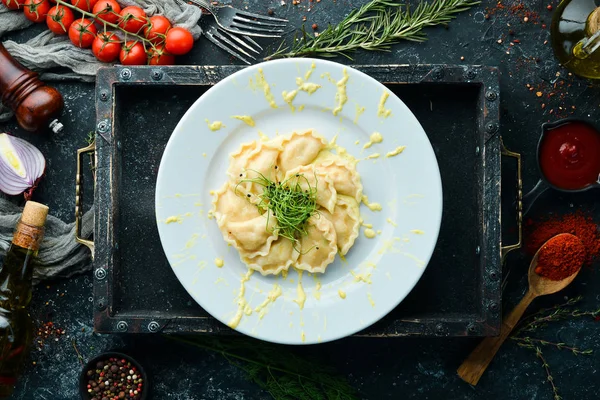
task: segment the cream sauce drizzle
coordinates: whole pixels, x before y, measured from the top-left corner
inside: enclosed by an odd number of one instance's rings
[[[373,144],[380,143],[383,141],[383,137],[379,132],[375,132],[370,135],[370,141],[366,143],[363,147],[363,149],[365,149],[370,148]]]
[[[372,282],[370,278],[372,274],[368,273],[363,273],[357,274],[353,271],[351,271],[351,275],[355,276],[354,277],[354,281],[357,282],[363,282],[369,284],[373,283]]]
[[[425,232],[421,230],[417,229],[412,230],[410,232],[414,234],[423,235]]]
[[[293,300],[294,302],[298,304],[299,308],[302,310],[306,301],[306,295],[302,285],[302,279],[303,271],[301,270],[297,270],[298,274],[297,294],[297,298]]]
[[[215,258],[214,262],[215,264],[218,268],[222,268],[224,265],[224,260],[221,258]]]
[[[372,229],[369,228],[364,230],[364,236],[370,239],[372,239],[376,237],[376,232]]]
[[[374,306],[375,308],[375,303],[370,293],[367,294],[367,295],[369,302],[373,308]]]
[[[390,218],[387,218],[386,221],[388,223],[395,227],[399,226]]]
[[[250,269],[243,277],[240,283],[240,287],[236,301],[238,306],[238,309],[234,317],[229,321],[228,326],[233,329],[237,328],[244,314],[251,315],[252,309],[248,304],[245,298],[245,283],[249,281],[252,274],[253,274],[254,270]]]
[[[283,91],[282,96],[284,100],[288,105],[293,113],[296,109],[293,103],[297,95],[301,90],[311,95],[317,91],[322,86],[315,83],[310,82],[306,82],[310,77],[312,73],[316,67],[315,63],[312,63],[311,67],[306,73],[304,77],[297,77],[296,80],[297,89],[290,91]]]
[[[275,101],[274,97],[272,93],[269,85],[265,78],[263,69],[259,67],[256,77],[256,85],[262,90],[265,97],[271,108],[277,109],[278,107]],[[251,84],[252,87],[252,81]]]
[[[268,305],[275,302],[282,294],[282,289],[278,284],[274,284],[273,288],[268,294],[266,299],[259,305],[253,310],[259,314],[259,319],[262,319],[266,313]]]
[[[254,127],[256,124],[252,117],[247,115],[234,115],[230,117],[241,121],[242,121],[246,124],[252,127]]]
[[[342,79],[336,82],[337,90],[335,97],[336,105],[332,112],[334,116],[337,116],[342,110],[344,106],[348,100],[347,93],[347,83],[349,79],[349,75],[345,67],[343,70],[343,75]]]
[[[390,152],[389,151],[386,155],[387,158],[393,157],[400,154],[405,150],[406,146],[399,146],[394,150]]]
[[[186,242],[185,247],[186,249],[190,249],[195,246],[198,238],[199,238],[199,234],[193,234],[191,238]]]
[[[166,217],[165,224],[177,223],[181,224],[183,222],[183,218],[180,216],[171,216],[167,218]]]
[[[346,294],[343,290],[339,289],[338,290],[338,294],[341,299],[346,299]]]
[[[354,124],[357,124],[360,117],[365,111],[366,110],[365,107],[360,107],[357,103],[356,108],[356,112],[355,117],[353,121]]]
[[[391,114],[391,110],[385,108],[385,104],[389,96],[389,92],[385,91],[382,95],[379,102],[378,107],[377,113],[378,117],[385,118],[389,117]]]
[[[367,195],[363,195],[362,198],[362,202],[372,211],[380,211],[383,209],[382,208],[381,204],[377,203],[370,203]]]
[[[208,119],[205,119],[205,123],[206,122],[209,129],[214,132],[226,127],[221,121],[215,121],[211,123]]]
[[[261,131],[260,132],[259,130],[258,135],[261,141],[267,141],[271,139],[266,135],[266,134]]]

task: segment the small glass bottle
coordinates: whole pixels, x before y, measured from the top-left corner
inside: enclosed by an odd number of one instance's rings
[[[591,79],[600,79],[600,0],[563,0],[558,6],[554,14],[551,27],[551,40],[555,56],[567,69],[580,76]]]
[[[13,239],[0,270],[0,398],[8,398],[13,391],[17,379],[22,369],[33,339],[33,324],[27,309],[31,299],[32,293],[33,260],[37,255],[44,233],[44,228],[49,207],[29,200],[25,206],[23,213],[16,227]]]

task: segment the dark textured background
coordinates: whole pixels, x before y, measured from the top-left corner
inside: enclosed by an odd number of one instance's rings
[[[551,14],[546,5],[558,3],[538,0],[504,1],[508,8],[490,12],[497,2],[487,0],[451,23],[449,28],[428,29],[429,41],[422,44],[400,43],[389,53],[360,53],[354,58],[356,64],[417,63],[478,64],[497,66],[501,69],[502,112],[501,131],[507,147],[524,155],[524,189],[529,190],[538,179],[535,161],[535,150],[542,122],[571,115],[599,119],[600,88],[570,75],[554,61],[549,41],[549,30],[542,27],[543,22],[549,26]],[[154,336],[106,336],[92,333],[91,275],[37,287],[31,312],[38,321],[52,321],[67,332],[57,340],[49,339],[41,350],[34,349],[14,398],[52,400],[77,399],[76,383],[80,368],[73,342],[86,360],[102,351],[119,348],[138,356],[154,377],[154,399],[268,399],[269,395],[245,380],[243,373],[218,356],[206,352],[183,349]],[[454,371],[478,340],[454,339],[351,339],[302,349],[332,364],[368,399],[552,399],[552,392],[540,363],[531,350],[521,348],[509,341],[502,349],[477,387],[473,388],[458,379]],[[11,132],[34,142],[48,158],[48,173],[36,194],[36,199],[49,205],[54,215],[68,221],[73,219],[75,150],[84,146],[87,133],[94,129],[93,85],[69,82],[54,85],[63,93],[66,105],[62,118],[65,128],[63,133],[47,138],[26,134],[12,121],[0,125],[0,131]],[[567,351],[547,348],[545,354],[563,399],[598,399],[600,390],[600,359],[598,355],[576,356]],[[316,22],[321,27],[339,21],[347,12],[367,1],[322,0],[307,11],[308,0],[302,0],[301,6],[293,6],[290,1],[254,1],[232,1],[235,6],[247,5],[249,10],[263,13],[271,6],[277,15],[289,17],[292,26],[300,27],[302,15],[307,17],[307,27]],[[536,335],[545,339],[600,351],[600,323],[590,319],[553,323]],[[535,302],[530,311],[560,302],[568,296],[584,295],[581,309],[600,308],[600,279],[595,266],[585,269],[568,291]],[[569,196],[545,193],[531,212],[534,217],[580,209],[592,212],[600,223],[596,191]],[[512,269],[504,297],[504,308],[513,306],[525,290],[528,258],[521,254],[511,254],[506,265]],[[205,40],[200,40],[190,55],[180,58],[180,64],[236,64]],[[23,41],[39,32],[43,27],[35,27],[9,36],[18,41]],[[140,133],[140,140],[151,140],[150,133]],[[511,5],[523,4],[523,9],[510,11]],[[515,38],[521,42],[512,46],[508,43]],[[173,104],[174,113],[185,112]]]

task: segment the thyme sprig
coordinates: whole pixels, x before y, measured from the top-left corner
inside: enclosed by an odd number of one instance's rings
[[[340,55],[352,59],[351,54],[360,49],[371,51],[390,51],[390,46],[402,40],[421,42],[427,40],[424,28],[437,25],[446,25],[459,13],[467,10],[481,2],[477,0],[435,0],[429,3],[421,2],[415,9],[411,10],[410,6],[397,1],[385,0],[373,0],[359,8],[354,10],[336,26],[330,26],[316,37],[307,32],[304,26],[301,31],[294,39],[293,43],[290,48],[283,42],[277,50],[265,59],[311,56],[334,57]]]
[[[271,226],[269,220],[271,214],[277,219],[277,226],[273,229],[279,235],[295,242],[301,237],[307,235],[306,222],[317,210],[316,198],[317,190],[303,174],[297,174],[281,182],[273,181],[257,171],[247,170],[256,173],[259,177],[240,180],[236,188],[240,185],[246,183],[256,184],[262,187],[264,191],[257,195],[258,201],[256,205],[262,213],[267,213],[267,227]],[[247,196],[253,197],[252,193]]]
[[[511,337],[521,347],[532,350],[540,361],[553,391],[554,400],[562,400],[560,395],[549,365],[544,356],[541,348],[545,346],[561,350],[567,350],[576,356],[583,355],[592,355],[593,349],[581,349],[572,345],[548,341],[542,339],[530,337],[529,334],[536,332],[545,327],[550,323],[564,320],[588,317],[595,319],[600,316],[600,309],[589,311],[582,311],[572,308],[582,300],[582,296],[580,296],[549,308],[542,309],[522,319]]]
[[[232,364],[245,371],[249,379],[268,392],[276,400],[311,400],[315,399],[330,400],[350,400],[357,399],[356,390],[350,386],[346,380],[336,374],[334,370],[322,362],[305,357],[288,350],[283,347],[244,338],[220,338],[207,336],[195,337],[179,337],[165,334],[166,338],[220,354]]]

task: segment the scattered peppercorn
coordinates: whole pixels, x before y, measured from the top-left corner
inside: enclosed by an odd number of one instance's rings
[[[315,30],[317,30],[318,29],[318,25],[315,23],[312,24],[312,29]]]
[[[87,389],[89,396],[88,400],[121,399],[128,398],[134,400],[140,400],[144,390],[144,383],[142,378],[138,374],[137,368],[128,360],[115,358],[114,357],[96,363],[95,369],[90,369],[85,373],[88,378]]]
[[[272,16],[273,14],[274,16],[274,10],[272,9],[268,9],[267,11],[268,15]]]
[[[554,8],[552,6],[550,3],[546,8],[550,11]]]

